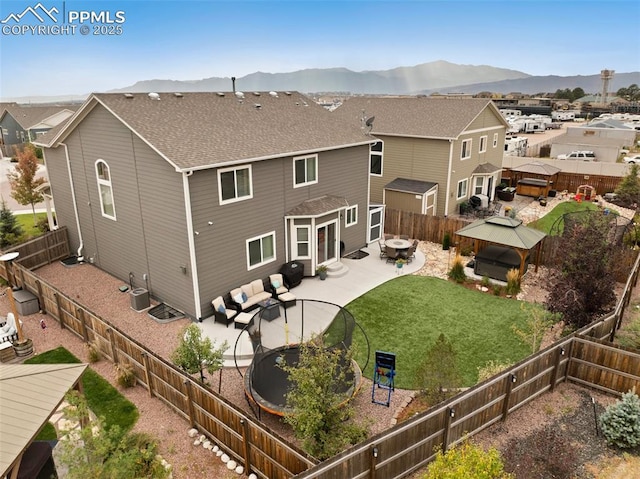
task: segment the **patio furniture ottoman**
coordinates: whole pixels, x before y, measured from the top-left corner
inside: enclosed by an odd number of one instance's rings
[[[290,292],[286,292],[286,293],[281,294],[277,297],[282,303],[284,308],[287,309],[288,307],[295,306],[296,302],[296,296]]]
[[[246,326],[251,324],[253,317],[255,313],[248,313],[240,312],[234,319],[234,325],[235,329],[242,329]]]

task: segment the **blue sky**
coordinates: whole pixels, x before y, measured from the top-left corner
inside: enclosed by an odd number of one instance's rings
[[[513,69],[534,75],[594,75],[606,68],[621,72],[640,71],[640,3],[636,0],[610,1],[577,0],[443,1],[421,0],[403,2],[373,1],[183,1],[101,1],[47,0],[13,1],[1,0],[0,21],[40,3],[46,9],[58,8],[58,25],[76,26],[74,33],[63,35],[22,33],[21,27],[53,26],[51,19],[41,23],[29,12],[18,22],[11,18],[2,24],[0,39],[0,97],[79,94],[125,87],[140,80],[157,79],[194,80],[211,77],[240,77],[256,71],[285,72],[308,68],[345,67],[356,71],[389,69],[440,60],[461,64],[484,65]],[[105,12],[101,22],[69,23],[63,12]],[[117,11],[122,12],[123,23],[109,23],[105,20],[115,20]],[[89,27],[90,34],[82,35],[79,30],[83,26]],[[93,35],[95,27],[102,34]]]

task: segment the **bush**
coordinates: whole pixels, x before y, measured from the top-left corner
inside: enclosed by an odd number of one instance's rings
[[[616,336],[617,338],[616,342],[621,345],[626,347],[630,347],[640,349],[640,317],[635,317],[637,318],[632,319],[630,323],[619,330]]]
[[[35,226],[37,230],[44,234],[50,231],[48,219],[45,217],[43,217],[38,219]]]
[[[133,369],[131,365],[127,363],[121,363],[115,365],[116,376],[116,380],[118,385],[124,388],[129,388],[135,386],[136,382],[136,377]]]
[[[100,351],[98,346],[95,342],[91,342],[86,345],[88,353],[88,359],[89,363],[93,363],[98,362],[101,358],[101,356]]]
[[[422,479],[454,479],[463,478],[486,479],[506,479],[514,477],[505,472],[503,463],[499,452],[494,447],[485,452],[481,447],[469,442],[464,442],[458,446],[449,450],[443,454],[440,450],[437,454],[436,458],[428,467],[427,473]]]
[[[462,256],[466,256],[467,257],[471,256],[473,252],[473,247],[469,244],[467,244],[460,247],[459,251]]]
[[[485,276],[482,277],[481,281],[481,285],[488,288],[489,287],[491,283],[489,277],[485,275]]]
[[[515,268],[511,268],[507,273],[507,279],[506,294],[514,296],[520,292],[521,286],[519,270]]]
[[[466,279],[466,275],[464,271],[464,266],[463,261],[460,255],[456,255],[454,259],[452,268],[448,273],[448,277],[453,280],[457,283],[464,283]]]
[[[616,404],[609,406],[600,417],[600,425],[608,444],[616,446],[620,448],[632,448],[640,445],[640,399],[634,389],[622,395],[622,400],[617,401]]]
[[[448,232],[444,234],[444,235],[442,244],[443,250],[449,250],[451,242],[451,237],[449,233]]]

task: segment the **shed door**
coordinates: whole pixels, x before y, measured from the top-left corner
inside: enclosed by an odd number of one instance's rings
[[[368,230],[368,243],[370,243],[379,240],[382,236],[383,232],[384,212],[384,205],[369,205]]]

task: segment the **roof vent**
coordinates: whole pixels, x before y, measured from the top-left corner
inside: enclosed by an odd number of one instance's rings
[[[286,91],[285,93],[284,91],[285,95],[290,96],[292,95],[292,93],[288,91]]]
[[[160,95],[158,93],[154,92],[150,92],[149,94],[148,92],[148,97],[153,100],[160,100]]]
[[[278,93],[274,91],[270,91],[269,94],[271,97],[278,98]]]
[[[130,99],[134,98],[134,95],[131,93],[124,93],[124,97]]]
[[[253,92],[253,95],[255,96],[259,96],[262,94],[259,92]]]
[[[182,93],[178,92],[174,92],[174,96],[178,98],[182,98],[184,95]]]
[[[237,98],[242,99],[244,98],[244,93],[240,91],[236,91],[235,94]]]
[[[225,93],[223,92],[217,92],[217,96],[222,97],[226,96],[225,95]]]
[[[262,108],[261,104],[257,103],[254,104],[255,109],[260,110]]]

